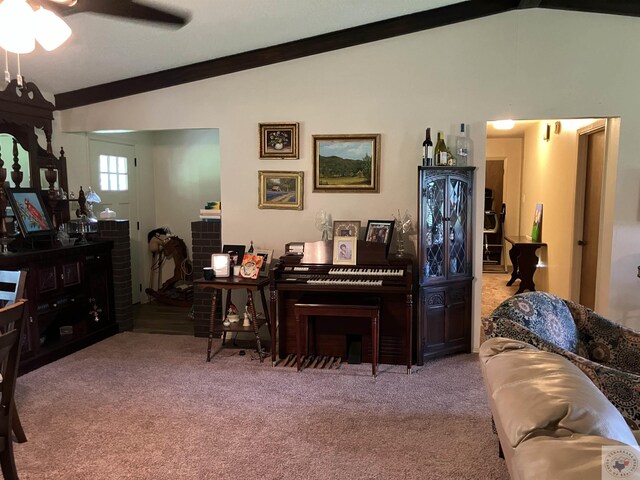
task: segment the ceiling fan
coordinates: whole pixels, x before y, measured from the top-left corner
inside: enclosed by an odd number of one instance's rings
[[[158,23],[179,28],[187,24],[190,19],[190,15],[186,12],[157,7],[146,4],[139,3],[133,0],[32,0],[33,2],[51,10],[61,16],[67,16],[78,13],[87,12],[113,16],[126,19],[147,22]]]

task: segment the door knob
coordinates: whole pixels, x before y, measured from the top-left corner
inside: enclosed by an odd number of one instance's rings
[[[586,242],[582,240],[578,240],[578,245],[582,246],[586,245]]]

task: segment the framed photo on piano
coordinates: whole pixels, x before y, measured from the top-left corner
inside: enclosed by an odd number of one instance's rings
[[[357,237],[347,236],[333,236],[333,264],[352,265],[357,265]]]
[[[361,223],[360,221],[348,220],[334,220],[333,223],[333,236],[353,236],[358,237],[359,235]]]
[[[376,243],[384,243],[386,247],[386,254],[388,255],[395,222],[395,220],[370,220],[369,219],[365,236],[365,241]]]

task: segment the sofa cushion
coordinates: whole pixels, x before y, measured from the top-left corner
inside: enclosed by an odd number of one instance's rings
[[[576,353],[578,348],[578,334],[577,327],[570,310],[562,299],[548,293],[535,291],[519,294],[509,298],[503,302],[491,313],[491,317],[504,317],[523,326],[545,340],[563,349]]]
[[[522,443],[515,451],[512,464],[514,477],[520,480],[582,480],[608,478],[602,476],[603,459],[611,465],[611,461],[606,456],[614,448],[603,449],[603,447],[617,447],[629,452],[640,461],[640,451],[635,448],[613,440],[597,436],[583,435],[573,435],[568,437],[559,438],[543,437],[536,437]],[[635,475],[631,477],[623,475],[628,478],[636,478],[640,471],[636,470]]]
[[[485,380],[500,423],[511,446],[516,447],[528,438],[540,435],[562,437],[577,434],[602,436],[630,445],[638,445],[634,436],[620,413],[607,399],[586,375],[567,359],[555,354],[539,350],[523,342],[502,338],[494,338],[487,341],[481,346],[480,357],[484,367]]]

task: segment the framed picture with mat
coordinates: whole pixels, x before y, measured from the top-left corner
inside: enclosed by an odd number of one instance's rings
[[[8,199],[12,209],[15,219],[18,223],[20,231],[25,240],[30,240],[47,238],[52,238],[56,233],[51,220],[40,195],[37,189],[29,188],[14,188],[6,190]]]

